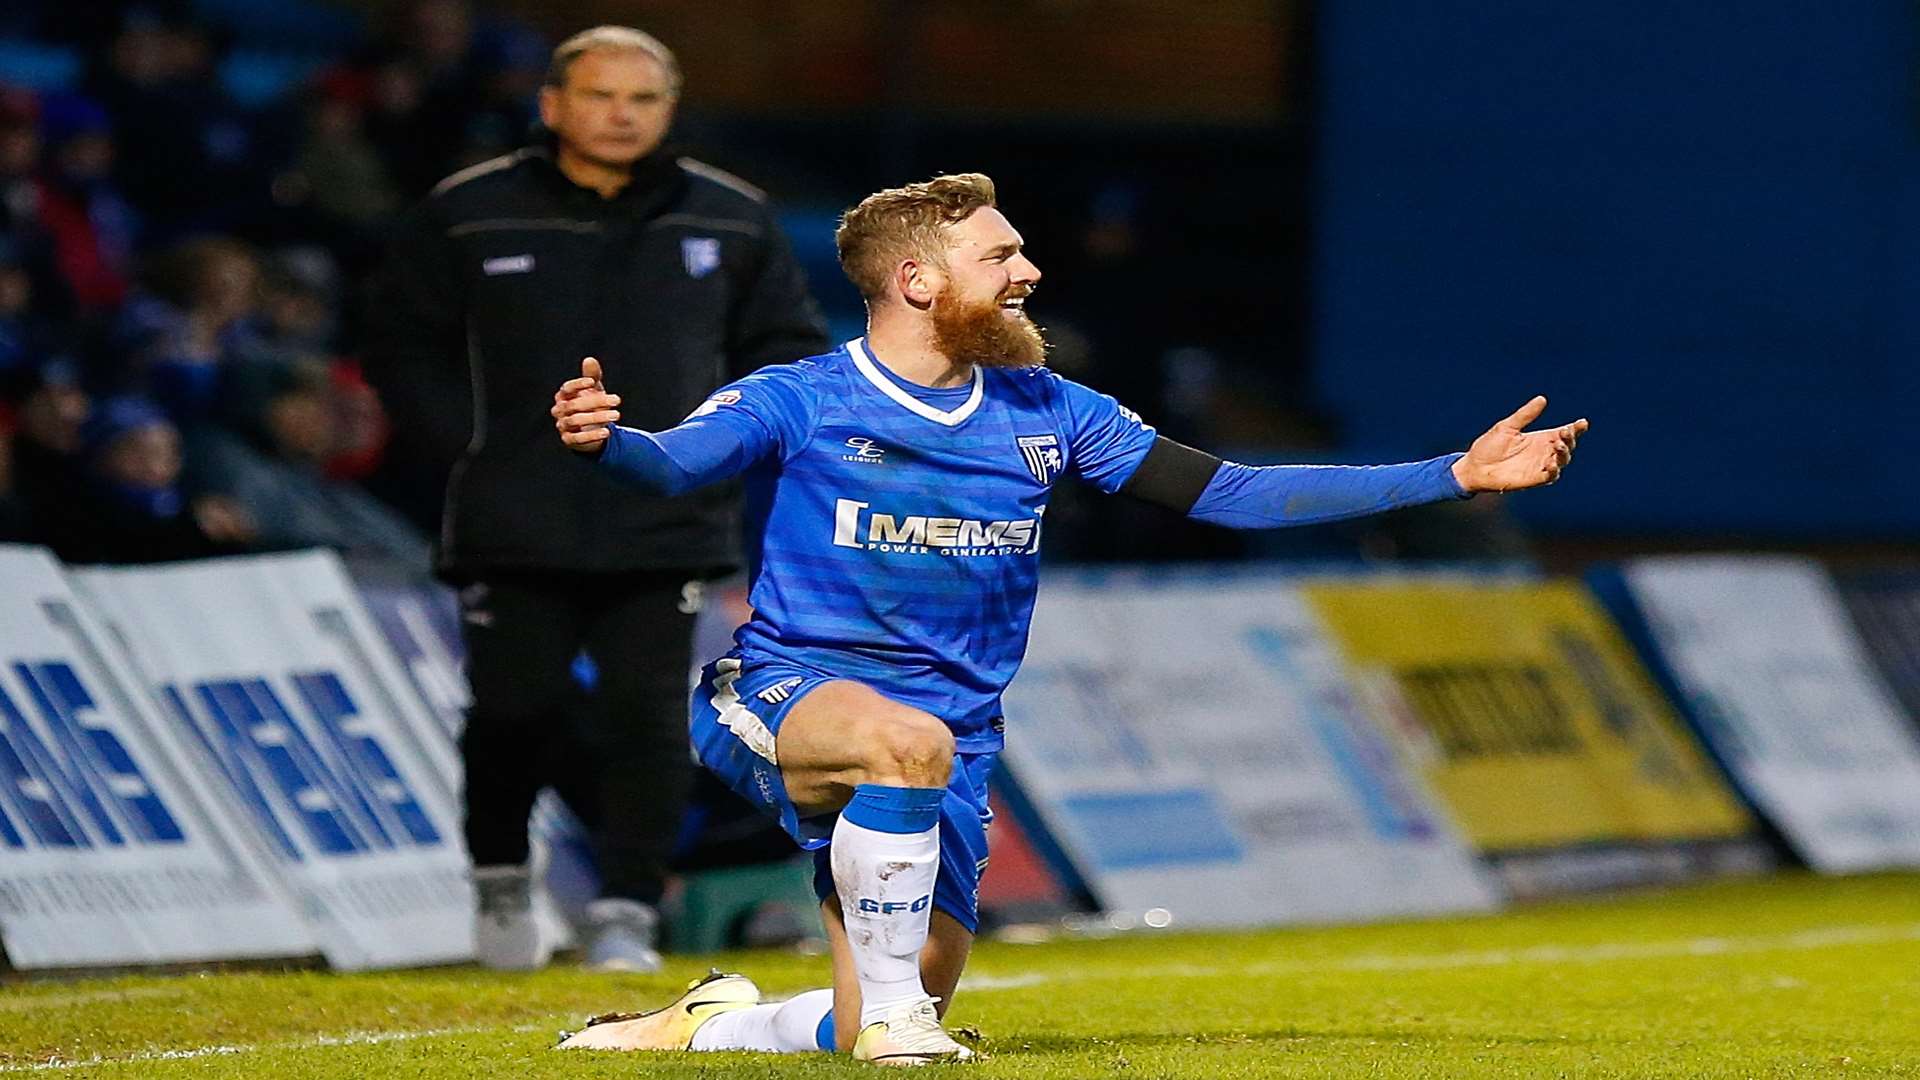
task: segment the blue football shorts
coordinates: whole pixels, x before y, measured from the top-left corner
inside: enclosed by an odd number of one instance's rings
[[[834,893],[828,849],[838,814],[802,817],[790,799],[775,759],[775,738],[788,711],[809,692],[834,679],[810,669],[757,660],[750,664],[731,654],[705,667],[692,695],[689,726],[692,745],[700,763],[737,794],[776,820],[801,848],[814,853],[816,894],[823,900]],[[932,903],[974,933],[978,928],[978,886],[988,861],[987,829],[993,819],[986,786],[998,752],[957,752],[939,819],[940,866]]]

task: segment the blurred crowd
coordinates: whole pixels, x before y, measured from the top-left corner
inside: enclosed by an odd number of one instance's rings
[[[386,222],[448,172],[524,142],[548,47],[540,37],[511,24],[481,23],[463,0],[416,0],[395,6],[370,40],[340,52],[263,107],[242,107],[216,72],[228,40],[182,5],[162,3],[10,4],[0,30],[65,46],[85,65],[70,87],[38,91],[0,81],[0,539],[45,543],[70,562],[133,562],[323,545],[424,570],[437,506],[391,506],[377,498],[388,422],[358,367],[355,286],[378,261]]]
[[[392,219],[447,174],[527,142],[551,43],[533,30],[465,0],[396,0],[365,21],[315,0],[259,5],[246,0],[12,0],[0,14],[0,539],[44,543],[69,562],[134,562],[320,545],[426,570],[440,508],[432,486],[383,463],[389,422],[361,370],[366,289]],[[883,175],[833,176],[829,167],[852,159],[847,132],[799,124],[716,136],[757,177],[778,178],[831,209],[877,185],[964,165],[995,170],[1048,274],[1041,308],[1056,368],[1121,397],[1178,439],[1249,460],[1318,460],[1333,432],[1304,405],[1296,274],[1303,228],[1290,201],[1266,195],[1274,165],[1226,170],[1199,163],[1248,153],[1237,140],[1153,139],[959,127],[895,132],[897,162]],[[1492,499],[1331,527],[1254,536],[1213,530],[1065,487],[1049,520],[1049,558],[1076,560],[1246,557],[1526,557],[1527,541]],[[838,334],[857,334],[861,312],[832,262],[830,209],[814,209],[820,225],[796,245]],[[32,42],[79,64],[62,79],[11,78],[7,42]],[[240,60],[298,55],[298,68],[247,72]],[[246,38],[265,19],[278,38],[272,49],[253,49]],[[1220,202],[1251,209],[1222,219]]]

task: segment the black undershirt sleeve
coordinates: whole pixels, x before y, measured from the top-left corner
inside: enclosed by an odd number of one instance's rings
[[[1119,489],[1121,493],[1167,508],[1184,515],[1191,510],[1223,463],[1220,458],[1158,435],[1145,457],[1129,479]]]

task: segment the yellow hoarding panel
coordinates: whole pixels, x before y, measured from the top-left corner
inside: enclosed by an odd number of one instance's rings
[[[1582,844],[1728,838],[1752,831],[1752,821],[1600,607],[1576,584],[1325,584],[1307,587],[1307,595],[1351,666],[1373,713],[1449,807],[1465,834],[1485,852]]]

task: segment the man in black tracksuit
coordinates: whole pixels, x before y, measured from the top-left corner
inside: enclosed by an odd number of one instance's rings
[[[393,414],[395,462],[420,476],[447,475],[438,560],[443,576],[460,587],[473,703],[460,745],[466,772],[466,838],[476,871],[476,952],[491,967],[538,967],[546,958],[528,910],[527,816],[539,788],[556,785],[594,829],[603,893],[589,908],[588,963],[606,968],[655,969],[654,915],[691,774],[685,732],[691,633],[701,582],[739,562],[736,497],[730,490],[664,500],[617,488],[589,462],[553,441],[552,391],[593,355],[626,391],[623,420],[649,430],[670,427],[699,405],[713,388],[756,368],[825,351],[824,324],[762,194],[723,172],[659,152],[678,95],[679,71],[665,46],[636,30],[600,26],[558,47],[540,106],[551,140],[450,176],[407,218],[374,296],[375,342],[367,369]],[[583,648],[598,667],[598,693],[581,708],[569,668]]]

